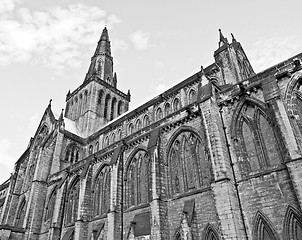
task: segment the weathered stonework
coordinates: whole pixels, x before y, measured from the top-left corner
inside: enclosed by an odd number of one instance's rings
[[[84,81],[76,90],[66,95],[66,111],[56,118],[53,114],[50,103],[45,112],[28,148],[16,163],[11,178],[0,186],[0,239],[9,240],[16,239],[20,240],[151,239],[200,239],[207,240],[230,239],[272,240],[283,239],[302,239],[302,96],[302,79],[301,54],[289,59],[258,74],[254,73],[241,45],[233,36],[231,44],[220,32],[219,48],[214,53],[215,62],[155,98],[132,111],[127,112],[130,99],[130,91],[126,94],[117,89],[117,77],[113,70],[113,61],[108,33],[105,27]]]

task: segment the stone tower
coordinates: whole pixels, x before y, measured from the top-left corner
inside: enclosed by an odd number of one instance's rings
[[[83,137],[87,137],[99,129],[107,123],[128,110],[128,106],[130,101],[130,92],[126,94],[117,89],[117,75],[113,71],[113,59],[111,55],[111,48],[107,28],[105,27],[96,48],[94,55],[92,56],[90,65],[83,84],[71,93],[68,93],[66,99],[66,108],[65,117],[73,121],[75,121],[77,130],[80,132]]]
[[[224,81],[219,83],[219,85],[228,84],[235,84],[256,74],[255,73],[241,45],[234,37],[232,33],[232,41],[233,42],[229,43],[227,38],[223,36],[221,31],[219,28],[219,38],[218,49],[214,53],[215,61],[221,69]]]

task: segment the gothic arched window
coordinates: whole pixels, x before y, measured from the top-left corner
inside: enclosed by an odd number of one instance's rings
[[[108,120],[109,118],[108,114],[109,110],[109,104],[110,98],[111,98],[109,94],[107,94],[105,99],[104,112],[104,118]]]
[[[196,91],[192,89],[191,91],[190,89],[189,96],[189,103],[193,103],[196,99]]]
[[[97,113],[101,115],[102,110],[103,106],[103,94],[104,96],[103,90],[101,90],[98,92],[97,105]]]
[[[53,190],[49,198],[48,204],[47,204],[46,208],[45,221],[53,219],[52,218],[55,206],[57,191],[55,190],[57,189]]]
[[[90,145],[89,148],[88,152],[90,156],[91,154],[92,156],[93,150],[93,145]]]
[[[118,116],[122,114],[123,113],[123,109],[124,103],[121,101],[119,101],[118,104]]]
[[[298,240],[302,239],[302,212],[299,210],[291,206],[288,206],[284,219],[284,224],[283,228],[284,236],[285,237],[284,240]]]
[[[68,224],[74,223],[77,220],[79,203],[79,198],[80,180],[78,179],[76,179],[71,186],[68,192],[67,203],[65,217],[66,215],[66,219],[65,223]]]
[[[173,110],[176,111],[180,109],[180,100],[177,98],[175,98],[173,104]]]
[[[143,119],[143,127],[146,127],[150,125],[150,123],[149,116],[147,115],[145,115]]]
[[[149,156],[145,150],[139,150],[131,159],[128,167],[126,173],[126,188],[125,186],[126,197],[125,201],[128,208],[132,206],[140,205],[141,204],[145,204],[151,201],[151,162]]]
[[[169,151],[168,150],[169,172],[170,192],[172,196],[177,194],[182,193],[199,188],[210,183],[211,179],[211,165],[209,156],[208,151],[203,143],[198,136],[194,132],[188,131],[182,131],[177,135],[172,143],[171,143]]]
[[[22,200],[17,213],[16,220],[16,224],[15,222],[16,227],[20,227],[20,229],[23,225],[24,219],[25,219],[26,207],[26,202],[24,197],[23,200]]]
[[[67,161],[71,163],[74,163],[78,161],[79,159],[79,150],[78,148],[75,144],[71,143],[67,148],[65,154],[65,161]]]
[[[93,215],[95,216],[102,215],[108,212],[109,211],[110,203],[110,192],[111,178],[109,165],[102,168],[102,169],[99,173],[95,182],[94,192],[93,205]]]
[[[250,173],[251,171],[255,171],[271,165],[276,165],[280,163],[282,158],[279,144],[280,145],[276,135],[276,130],[274,130],[270,119],[264,112],[262,108],[258,105],[252,102],[246,101],[242,106],[237,118],[233,121],[236,126],[236,133],[234,137],[236,141],[237,152],[243,161],[239,162],[242,172],[246,174]]]
[[[95,151],[99,151],[99,142],[97,141],[95,145]]]
[[[266,216],[261,213],[262,212],[257,212],[255,217],[253,231],[253,235],[255,240],[277,240],[278,238],[276,233]]]
[[[128,126],[128,135],[132,134],[134,129],[133,125],[131,122]]]
[[[159,107],[158,107],[156,112],[156,116],[155,119],[157,120],[161,120],[163,116],[162,111],[163,110]]]
[[[115,110],[117,101],[115,97],[112,99],[111,108],[110,120],[113,120],[115,116]]]
[[[171,108],[170,103],[166,103],[165,106],[164,110],[165,116],[169,115],[171,111]]]
[[[135,129],[137,130],[141,129],[141,124],[142,126],[141,122],[140,118],[139,120],[138,118],[135,125]]]

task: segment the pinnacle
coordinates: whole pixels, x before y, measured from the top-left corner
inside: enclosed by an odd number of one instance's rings
[[[101,40],[109,41],[109,37],[107,27],[105,26],[102,32],[102,34],[100,40],[103,41]]]

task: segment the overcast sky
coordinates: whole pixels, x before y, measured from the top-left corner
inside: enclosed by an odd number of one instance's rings
[[[124,92],[130,89],[132,97],[130,108],[136,107],[198,71],[201,65],[205,67],[213,62],[213,52],[218,48],[218,29],[221,28],[225,36],[230,39],[230,32],[240,41],[255,71],[259,72],[302,51],[301,11],[302,7],[301,0],[278,1],[274,0],[255,0],[251,1],[239,0],[230,1],[172,0],[109,0],[81,0],[0,0],[0,69],[1,83],[0,106],[1,113],[0,136],[0,183],[8,178],[13,169],[13,165],[25,150],[31,137],[33,136],[50,99],[52,99],[52,111],[59,113],[65,106],[65,98],[68,91],[77,88],[83,81],[102,30],[106,23],[109,33],[114,61],[114,68],[118,76],[118,88]]]

